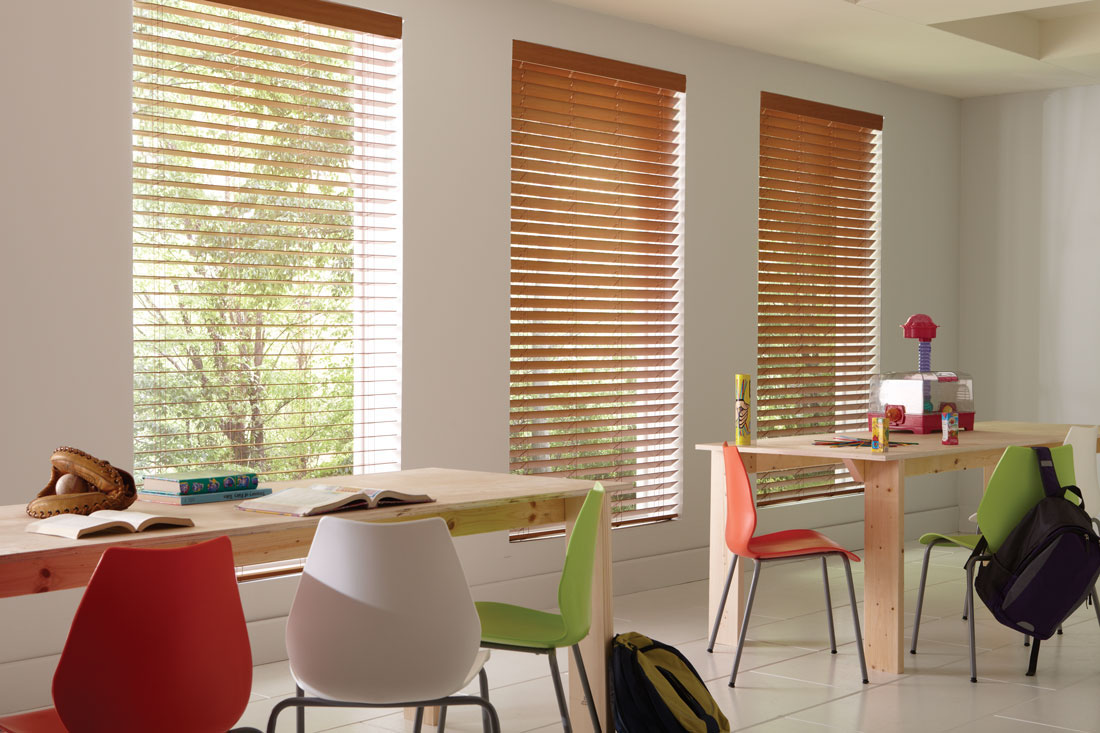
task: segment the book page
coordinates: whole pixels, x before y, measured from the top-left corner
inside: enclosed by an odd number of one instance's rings
[[[101,510],[88,515],[88,519],[95,520],[99,520],[95,523],[100,523],[116,521],[128,524],[135,532],[139,530],[140,523],[148,518],[152,518],[154,515],[136,512],[117,510]]]
[[[35,533],[55,535],[72,539],[78,539],[82,533],[97,531],[114,526],[125,526],[129,523],[117,524],[107,519],[98,519],[93,515],[62,514],[33,522],[27,525],[26,531]]]
[[[429,502],[434,500],[426,494],[412,494],[391,489],[369,488],[359,488],[323,485],[310,485],[309,489],[345,493],[360,494],[367,499],[371,507],[395,504]]]
[[[368,498],[378,490],[362,489],[353,487],[319,484],[311,484],[308,489],[316,491],[331,492],[353,494],[362,494]]]
[[[373,505],[380,506],[385,506],[395,504],[401,504],[433,502],[434,498],[426,494],[412,494],[394,490],[372,489],[368,491]]]
[[[328,511],[357,503],[367,504],[366,497],[361,496],[359,491],[319,485],[315,486],[288,488],[264,497],[242,501],[237,507],[248,510],[261,511],[299,516],[305,516],[314,512]]]
[[[191,518],[158,515],[126,510],[101,510],[90,514],[90,518],[114,522],[123,522],[129,525],[136,532],[145,531],[148,527],[158,524],[164,524],[176,526],[194,526]]]

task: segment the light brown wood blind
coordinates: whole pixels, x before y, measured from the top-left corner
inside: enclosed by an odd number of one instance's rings
[[[133,5],[133,201],[135,466],[138,473],[241,465],[269,479],[398,468],[399,101],[400,19],[331,3],[248,0],[247,7],[180,0],[136,0]],[[320,23],[318,11],[338,24]]]
[[[612,485],[612,520],[619,525],[657,521],[677,517],[681,483],[682,305],[682,76],[542,46],[515,42],[512,81],[511,366],[511,468],[515,472],[598,479]],[[672,84],[676,89],[654,85],[651,81]]]
[[[881,116],[774,94],[764,93],[761,99],[758,285],[758,363],[756,396],[757,438],[866,429],[869,379],[877,371],[880,295],[879,264],[880,156]],[[845,471],[830,467],[758,474],[758,493],[760,505],[863,490]]]

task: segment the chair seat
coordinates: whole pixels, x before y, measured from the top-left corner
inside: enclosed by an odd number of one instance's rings
[[[482,623],[482,642],[531,648],[548,649],[571,645],[574,642],[563,642],[566,632],[563,618],[559,615],[504,603],[492,602],[476,602],[476,607]]]
[[[970,550],[974,550],[981,538],[981,534],[944,534],[932,532],[922,535],[919,539],[920,543],[926,545],[932,544],[935,541],[945,541]]]
[[[768,559],[830,553],[842,553],[850,559],[857,562],[861,559],[854,553],[846,549],[824,535],[813,530],[803,529],[793,529],[752,537],[748,542],[749,558]]]
[[[0,732],[7,733],[68,733],[54,708],[47,709],[0,718]]]

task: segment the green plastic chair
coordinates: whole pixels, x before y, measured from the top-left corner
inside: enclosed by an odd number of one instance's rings
[[[990,553],[995,552],[1028,511],[1044,497],[1037,456],[1031,447],[1009,446],[1005,451],[994,470],[977,511],[977,519],[981,534],[954,534],[926,533],[918,539],[926,548],[924,555],[917,601],[915,620],[910,653],[916,655],[916,650],[930,554],[934,546],[950,544],[974,551],[983,535]],[[1059,482],[1064,486],[1073,485],[1075,478],[1072,445],[1050,448]],[[971,682],[976,682],[976,665],[972,608],[972,587],[973,563],[968,562],[966,567],[968,575],[968,585],[963,618],[970,621]],[[1076,495],[1067,492],[1067,498],[1077,501]]]
[[[564,729],[568,733],[572,732],[568,710],[555,652],[557,648],[571,647],[594,730],[600,732],[601,728],[578,643],[588,634],[591,622],[591,597],[596,538],[605,494],[602,484],[596,483],[585,499],[570,536],[558,592],[558,614],[497,602],[476,602],[482,625],[482,646],[487,648],[541,654],[547,654]]]

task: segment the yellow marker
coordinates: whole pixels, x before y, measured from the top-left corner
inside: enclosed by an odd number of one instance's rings
[[[750,445],[752,441],[750,426],[750,406],[751,376],[746,374],[735,374],[735,393],[736,397],[735,408],[736,417],[735,434],[735,445],[740,446]]]

